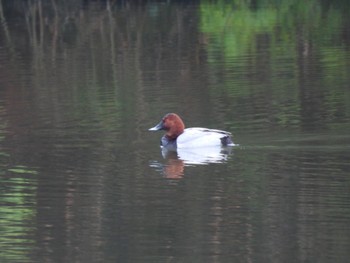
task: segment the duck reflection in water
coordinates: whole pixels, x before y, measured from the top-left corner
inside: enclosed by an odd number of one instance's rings
[[[172,149],[170,150],[164,147],[162,147],[161,151],[162,155],[166,162],[165,163],[161,163],[157,161],[152,162],[150,166],[155,168],[161,172],[166,178],[171,179],[179,179],[183,177],[185,173],[185,166],[192,166],[205,165],[213,163],[225,163],[233,152],[232,147],[211,147],[187,149]]]

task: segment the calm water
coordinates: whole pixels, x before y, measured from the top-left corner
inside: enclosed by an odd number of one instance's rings
[[[0,262],[346,262],[350,257],[350,9],[348,1],[291,1],[287,0],[275,1],[148,1],[137,5],[132,1],[0,1]],[[160,133],[151,133],[146,130],[155,125],[167,112],[178,112],[188,126],[201,126],[231,131],[238,145],[230,149],[162,153],[159,147]]]

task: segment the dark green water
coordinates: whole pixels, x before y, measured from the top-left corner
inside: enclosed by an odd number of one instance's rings
[[[137,1],[18,1],[0,0],[0,262],[346,262],[350,256],[350,8],[348,1],[313,0],[309,1]],[[220,153],[201,150],[173,153],[163,157],[159,144],[161,133],[147,132],[167,112],[178,112],[188,126],[200,126],[231,131],[238,146]]]

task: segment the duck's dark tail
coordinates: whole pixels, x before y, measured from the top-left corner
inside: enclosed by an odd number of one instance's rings
[[[220,137],[221,143],[223,146],[231,146],[235,144],[233,142],[231,136],[225,136],[221,138]]]

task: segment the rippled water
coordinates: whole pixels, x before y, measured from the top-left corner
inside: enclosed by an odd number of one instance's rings
[[[350,231],[350,101],[349,4],[345,1],[282,1],[277,5],[263,1],[238,1],[152,2],[142,3],[106,1],[39,1],[0,1],[0,262],[345,262],[349,259]],[[166,112],[178,112],[187,125],[222,129],[232,132],[237,146],[224,149],[191,149],[187,151],[167,152],[160,150],[159,143],[162,133],[147,132]]]

